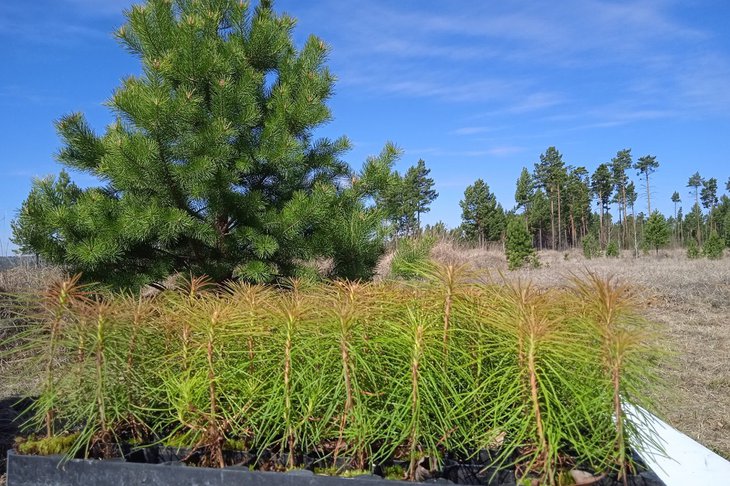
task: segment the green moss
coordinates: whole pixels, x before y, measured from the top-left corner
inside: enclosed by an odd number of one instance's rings
[[[351,470],[339,471],[339,469],[335,467],[329,467],[327,468],[315,468],[314,473],[319,475],[336,476],[347,478],[357,477],[360,476],[370,474],[368,471],[362,470]]]
[[[79,437],[78,432],[73,434],[52,436],[39,439],[32,435],[27,438],[17,437],[15,440],[15,449],[19,454],[32,455],[49,455],[64,454],[68,452]]]
[[[383,469],[383,474],[384,478],[392,480],[403,480],[405,477],[405,469],[400,466],[392,465],[394,466],[388,466]]]
[[[249,446],[244,440],[236,439],[226,439],[224,448],[231,450],[240,451],[249,451]]]
[[[356,477],[371,474],[367,471],[363,470],[347,470],[349,471],[344,471],[338,476],[342,477]]]

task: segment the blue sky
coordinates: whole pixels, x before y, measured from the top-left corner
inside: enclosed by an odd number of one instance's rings
[[[299,19],[294,36],[300,44],[311,32],[323,38],[332,48],[329,66],[338,79],[330,105],[335,119],[318,132],[325,137],[346,134],[355,144],[347,159],[356,169],[390,139],[403,149],[402,171],[422,157],[432,170],[440,196],[423,220],[428,224],[441,219],[451,227],[460,224],[459,201],[467,185],[483,177],[505,208],[513,207],[514,184],[523,165],[531,168],[548,146],[557,146],[568,164],[585,166],[591,171],[624,148],[631,148],[634,156],[655,155],[661,166],[652,179],[652,204],[669,215],[674,209],[668,198],[677,189],[688,206],[687,178],[697,170],[705,177],[717,177],[723,190],[730,171],[730,3],[723,0],[691,1],[649,0],[625,1],[569,0],[557,2],[517,1],[390,1],[347,2],[332,0],[299,2],[292,0],[275,2],[275,7]],[[124,22],[121,11],[133,2],[120,0],[4,0],[0,5],[0,234],[0,254],[8,251],[9,224],[29,189],[32,178],[57,173],[60,169],[53,156],[60,146],[52,122],[68,112],[83,111],[99,132],[112,118],[103,104],[123,76],[139,72],[139,63],[119,46],[110,33]],[[85,185],[93,182],[88,176],[74,175],[75,180]]]

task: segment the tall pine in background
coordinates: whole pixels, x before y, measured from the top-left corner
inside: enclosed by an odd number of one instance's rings
[[[562,205],[561,190],[567,178],[567,171],[560,152],[552,146],[547,148],[545,152],[540,155],[540,162],[535,164],[534,173],[534,179],[540,188],[544,189],[550,200],[551,230],[551,246],[553,250],[562,248]],[[557,213],[557,233],[555,226],[555,213]],[[556,244],[556,235],[557,237],[557,247]]]
[[[701,224],[702,222],[702,215],[699,200],[699,196],[700,192],[699,189],[702,185],[703,180],[698,171],[688,179],[687,187],[692,188],[694,193],[695,203],[689,215],[696,225],[696,231],[695,238],[699,246],[702,242]]]
[[[424,160],[420,159],[416,165],[408,169],[404,177],[406,188],[412,201],[412,209],[415,211],[417,227],[420,231],[421,219],[421,214],[425,213],[430,211],[430,204],[438,197],[438,193],[432,188],[435,184],[434,180],[428,177],[430,173],[430,169],[426,168]]]
[[[22,251],[38,254],[46,260],[84,272],[88,278],[127,287],[157,280],[175,271],[205,273],[218,280],[235,276],[260,281],[298,273],[298,262],[318,256],[333,257],[342,277],[364,278],[371,271],[352,258],[374,263],[380,251],[378,210],[364,205],[367,181],[357,181],[340,157],[349,146],[348,139],[314,139],[313,131],[332,117],[326,103],[332,92],[333,78],[325,66],[327,46],[312,35],[298,51],[292,41],[293,18],[273,13],[271,2],[263,0],[254,10],[239,0],[149,0],[126,11],[127,22],[116,34],[122,45],[142,62],[142,75],[127,77],[108,102],[115,118],[102,135],[95,134],[81,113],[64,116],[56,125],[64,146],[57,157],[63,166],[95,176],[103,185],[83,190],[74,185],[64,171],[59,177],[36,181],[13,226],[14,240]]]
[[[466,188],[463,199],[459,203],[462,210],[462,217],[461,232],[466,239],[482,245],[488,241],[496,241],[501,239],[505,226],[505,214],[501,205],[497,202],[496,197],[490,190],[489,186],[481,179],[477,179],[474,183]]]
[[[610,168],[608,164],[604,163],[598,166],[591,177],[591,189],[597,200],[599,207],[599,241],[602,248],[606,243],[606,238],[604,232],[604,224],[605,216],[608,211],[614,186],[614,179]],[[610,226],[609,228],[609,236],[610,234]]]
[[[621,245],[626,246],[626,235],[627,205],[626,188],[630,181],[626,173],[626,171],[632,167],[632,160],[631,149],[624,149],[617,152],[616,156],[611,159],[610,167],[612,172],[615,191],[615,200],[618,204],[619,215],[619,219],[621,227]]]

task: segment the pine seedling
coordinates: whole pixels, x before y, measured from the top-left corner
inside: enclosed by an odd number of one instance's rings
[[[421,385],[422,362],[425,344],[424,340],[425,328],[424,324],[414,313],[409,316],[413,325],[413,333],[411,337],[413,347],[411,356],[410,377],[411,392],[410,397],[410,410],[412,419],[409,425],[408,436],[409,445],[410,449],[409,454],[410,461],[408,473],[410,478],[415,479],[417,459],[416,454],[419,443],[420,435],[421,393]]]
[[[202,464],[207,466],[224,467],[223,449],[231,430],[239,427],[243,417],[251,407],[250,397],[238,397],[240,391],[239,380],[240,354],[235,343],[239,336],[237,327],[240,322],[241,312],[231,299],[230,293],[215,293],[216,288],[206,284],[207,292],[184,292],[184,298],[171,301],[172,311],[177,318],[182,320],[188,328],[187,340],[181,342],[179,354],[188,358],[187,371],[176,377],[173,371],[163,375],[163,383],[167,393],[172,415],[170,424],[166,427],[170,432],[165,440],[169,443],[184,440],[197,451],[202,451]]]
[[[265,401],[264,390],[269,390],[272,379],[272,368],[271,361],[275,359],[271,354],[272,346],[268,342],[276,331],[273,316],[276,294],[270,287],[242,282],[230,282],[225,287],[230,294],[229,299],[235,310],[235,317],[226,333],[226,346],[229,362],[227,366],[229,383],[228,400],[233,409],[247,411],[238,415],[236,420],[231,422],[232,432],[236,437],[247,440],[252,438],[252,431],[255,427],[251,413],[260,408]]]
[[[204,465],[213,465],[223,468],[224,462],[222,448],[225,441],[225,432],[228,427],[221,408],[219,395],[221,391],[219,385],[220,377],[217,361],[221,355],[221,334],[225,331],[224,327],[230,319],[232,309],[223,298],[213,297],[198,305],[203,309],[203,318],[201,324],[203,350],[206,364],[208,396],[208,410],[205,427],[202,433],[202,438],[195,448],[205,447]]]
[[[81,275],[77,274],[65,280],[53,283],[45,292],[42,299],[42,306],[46,317],[45,326],[48,334],[47,339],[47,347],[43,357],[45,364],[45,374],[41,390],[41,395],[34,406],[36,413],[42,415],[47,437],[52,437],[54,433],[54,418],[57,400],[56,385],[58,378],[54,373],[58,363],[64,323],[65,319],[74,305],[85,300],[88,294],[86,288],[80,284]]]
[[[256,370],[256,349],[257,345],[256,340],[261,336],[268,334],[271,323],[266,321],[271,312],[273,294],[270,288],[262,285],[256,285],[245,282],[233,282],[226,285],[227,290],[231,294],[230,298],[240,311],[237,320],[239,331],[246,339],[245,347],[248,373],[253,374]]]
[[[326,328],[327,336],[324,340],[326,348],[334,352],[327,353],[323,348],[323,355],[337,354],[326,360],[331,363],[332,386],[337,392],[341,404],[332,408],[339,415],[337,433],[337,439],[334,450],[333,463],[337,465],[337,459],[340,452],[346,449],[351,453],[358,469],[364,469],[366,465],[366,458],[372,455],[371,444],[378,440],[372,435],[378,431],[378,413],[376,408],[371,408],[373,394],[362,387],[377,383],[375,372],[377,365],[377,356],[364,332],[364,316],[374,317],[372,311],[372,289],[369,285],[352,282],[335,282],[326,289],[325,308],[321,317],[327,323]]]
[[[156,358],[160,350],[157,333],[157,326],[149,325],[158,322],[159,312],[158,303],[154,297],[148,298],[127,293],[117,297],[122,308],[121,314],[118,318],[127,342],[126,355],[122,380],[125,384],[127,395],[127,424],[133,437],[137,440],[141,440],[143,432],[146,427],[144,421],[140,416],[148,404],[150,398],[146,391],[152,389],[157,381],[150,367],[151,363],[156,362]]]
[[[342,409],[337,441],[334,454],[334,461],[336,465],[338,454],[343,445],[343,434],[348,421],[355,407],[355,373],[353,361],[351,356],[354,336],[353,329],[357,322],[355,299],[359,289],[357,284],[349,282],[335,282],[334,286],[335,294],[332,302],[338,331],[339,348],[342,368],[342,378],[345,390],[345,401]],[[358,466],[361,470],[364,466],[364,451],[358,451],[359,459]]]
[[[633,462],[627,452],[630,436],[637,433],[636,442],[651,442],[651,438],[643,436],[630,420],[626,412],[624,403],[643,406],[652,406],[647,394],[659,383],[653,370],[660,351],[654,345],[654,337],[646,321],[635,313],[636,303],[628,286],[620,283],[613,277],[603,278],[590,271],[585,279],[573,278],[574,291],[583,305],[586,316],[599,340],[603,367],[610,392],[613,415],[615,423],[615,436],[612,448],[613,461],[618,469],[618,476],[626,485],[628,473],[633,469]],[[642,420],[642,412],[636,412],[634,417]]]
[[[196,300],[202,295],[214,287],[212,280],[206,275],[194,277],[191,273],[188,278],[183,279],[179,287],[182,294],[189,305],[193,306]],[[182,357],[182,370],[187,373],[190,369],[189,357],[190,351],[190,339],[191,327],[189,321],[183,320],[181,331]]]
[[[73,337],[85,343],[83,356],[76,351],[77,362],[73,365],[78,376],[68,375],[59,383],[63,390],[63,414],[59,416],[68,428],[80,430],[68,457],[83,449],[86,457],[90,455],[105,458],[112,457],[117,451],[113,444],[118,441],[117,434],[122,425],[128,420],[129,404],[123,373],[126,354],[126,329],[120,325],[119,315],[124,311],[123,302],[113,295],[103,296],[97,294],[96,298],[74,308],[75,319]]]
[[[297,436],[296,438],[292,415],[293,373],[292,366],[293,362],[292,355],[292,349],[294,345],[294,336],[297,329],[301,322],[303,311],[303,303],[297,283],[295,281],[292,286],[291,295],[286,297],[282,303],[280,309],[284,318],[284,330],[285,334],[284,349],[283,377],[284,423],[284,440],[289,453],[289,462],[288,466],[291,468],[295,467],[294,456],[296,446]]]
[[[273,305],[272,319],[275,324],[264,351],[267,361],[262,363],[266,381],[262,406],[257,410],[256,423],[258,444],[261,449],[275,445],[281,453],[288,454],[287,467],[292,468],[297,465],[296,455],[301,450],[318,443],[322,433],[321,408],[329,387],[318,367],[319,345],[318,338],[310,328],[315,288],[308,288],[303,281],[293,279],[285,283],[288,288],[280,291]]]
[[[94,400],[96,407],[98,430],[96,438],[101,444],[102,450],[102,457],[108,457],[111,455],[106,446],[110,441],[110,434],[106,402],[108,397],[107,368],[108,364],[106,355],[108,343],[109,319],[110,308],[108,303],[104,301],[98,301],[93,304],[93,317],[95,321],[93,346],[90,348],[93,350],[94,370]]]
[[[460,339],[459,345],[451,345],[452,358],[449,362],[449,379],[461,385],[454,409],[457,413],[459,426],[454,433],[454,440],[462,445],[462,452],[470,457],[482,449],[490,449],[501,444],[506,430],[514,419],[513,404],[499,402],[498,397],[503,393],[507,396],[520,395],[519,380],[510,380],[519,373],[513,365],[510,351],[505,349],[504,337],[489,320],[500,310],[495,286],[481,284],[467,286],[453,311]]]
[[[407,474],[410,479],[415,479],[425,473],[419,463],[426,457],[431,468],[440,461],[444,443],[452,433],[454,425],[451,420],[452,400],[454,395],[453,384],[445,375],[443,366],[441,325],[438,315],[414,308],[412,304],[404,308],[400,317],[383,323],[385,332],[381,334],[382,370],[383,376],[387,378],[385,392],[385,406],[389,408],[387,451],[388,455],[399,449],[407,454],[409,465]]]
[[[496,365],[489,380],[496,385],[496,392],[491,405],[492,414],[502,418],[497,422],[507,433],[499,460],[504,461],[516,448],[522,455],[517,464],[522,477],[533,471],[538,471],[545,483],[554,484],[561,458],[560,447],[561,442],[577,435],[581,416],[590,410],[584,402],[589,396],[575,392],[579,378],[576,370],[572,370],[568,363],[576,367],[586,356],[577,337],[570,332],[565,320],[565,312],[555,304],[559,296],[552,293],[539,290],[531,284],[519,282],[506,284],[503,289],[495,289],[494,295],[495,303],[491,313],[482,318],[492,328],[491,337],[496,342],[492,351]]]
[[[424,276],[434,285],[436,293],[441,300],[441,311],[443,323],[442,338],[442,353],[444,357],[444,366],[448,367],[449,352],[450,344],[450,337],[452,333],[452,322],[455,316],[454,308],[455,302],[468,288],[468,284],[476,281],[478,274],[467,264],[458,265],[450,263],[448,264],[434,264],[424,272]]]

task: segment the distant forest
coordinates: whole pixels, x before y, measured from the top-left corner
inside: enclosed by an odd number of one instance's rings
[[[659,167],[659,161],[652,154],[634,158],[630,149],[620,150],[609,162],[600,164],[592,174],[585,167],[566,164],[556,147],[548,147],[531,170],[523,168],[516,182],[514,209],[504,210],[484,180],[479,179],[467,188],[461,202],[462,224],[450,231],[441,223],[426,227],[425,231],[481,244],[504,239],[508,221],[512,218],[521,218],[537,249],[565,250],[587,243],[603,251],[607,249],[641,251],[670,245],[700,248],[708,243],[723,248],[730,245],[730,197],[726,194],[719,196],[718,178],[705,178],[696,171],[672,193],[673,214],[665,215],[652,208],[652,176]],[[403,204],[392,216],[395,237],[413,235],[418,226],[414,204]],[[414,193],[413,200],[428,199],[420,196],[416,186],[403,191]],[[637,187],[641,187],[646,199],[639,201]],[[691,197],[683,202],[681,194],[685,188]],[[725,191],[730,192],[730,178],[725,184]],[[419,208],[422,213],[427,206]]]

